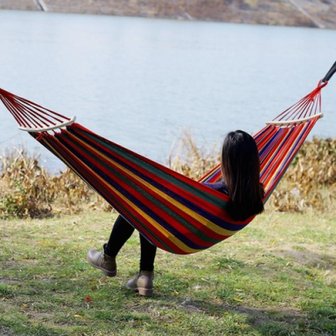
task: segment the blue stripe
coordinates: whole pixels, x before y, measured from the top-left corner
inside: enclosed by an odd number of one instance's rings
[[[74,134],[84,141],[88,142],[91,146],[98,150],[102,152],[116,162],[134,173],[149,183],[162,191],[180,203],[191,209],[197,213],[210,221],[220,227],[232,231],[239,231],[247,225],[245,224],[234,224],[223,220],[222,218],[215,216],[199,207],[194,203],[167,188],[167,187],[161,184],[140,172],[122,161],[110,153],[106,150],[99,147],[94,141],[90,142],[82,137],[80,133],[77,133],[73,128],[69,131]],[[116,147],[120,147],[109,141],[98,136],[97,138],[110,146]],[[91,138],[95,136],[94,132],[90,134],[85,133]],[[223,208],[225,207],[225,203],[223,201]],[[133,161],[135,164],[137,163]]]
[[[79,152],[73,147],[64,141],[66,134],[63,133],[62,136],[57,135],[58,140],[65,146],[78,158],[94,171],[107,182],[113,187],[123,194],[123,195],[139,208],[160,224],[164,228],[186,244],[188,246],[194,249],[199,249],[197,250],[205,249],[206,247],[196,244],[192,241],[185,235],[183,235],[175,229],[169,225],[166,221],[156,214],[148,207],[141,202],[121,186],[117,181],[117,179],[112,179],[102,171],[98,167],[94,165],[94,161],[90,161],[81,156]],[[110,171],[116,176],[122,176],[120,173],[114,170],[110,166]],[[127,214],[121,214],[128,220],[129,220]],[[134,188],[139,188],[135,185],[133,185]],[[90,154],[93,158],[92,153]],[[99,159],[94,160],[100,161]],[[71,141],[71,139],[68,140]]]

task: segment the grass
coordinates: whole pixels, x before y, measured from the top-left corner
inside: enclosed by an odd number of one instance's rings
[[[118,275],[114,278],[107,278],[86,263],[86,253],[89,247],[100,247],[108,238],[114,215],[109,212],[87,212],[58,218],[18,220],[0,220],[1,240],[0,261],[1,265],[0,286],[0,335],[9,335],[186,335],[336,335],[336,221],[335,210],[328,214],[290,214],[271,212],[261,215],[245,229],[233,237],[203,252],[187,256],[177,256],[159,250],[156,263],[155,294],[152,298],[143,298],[124,288],[124,282],[137,271],[139,253],[138,238],[135,234],[122,251],[118,260]]]

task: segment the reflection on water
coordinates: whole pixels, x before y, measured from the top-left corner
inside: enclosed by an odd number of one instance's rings
[[[6,11],[0,11],[0,37],[1,41],[0,68],[1,87],[67,115],[76,115],[79,122],[99,133],[123,145],[161,162],[165,162],[171,147],[184,130],[189,130],[201,147],[219,143],[228,130],[240,128],[252,132],[261,128],[265,123],[311,90],[335,60],[335,31],[315,29],[241,25],[205,22],[189,22],[154,19]],[[45,165],[54,170],[61,167],[58,160],[54,158],[27,135],[19,132],[11,117],[1,107],[0,120],[0,145],[1,149],[23,144],[33,151],[41,153]],[[334,137],[336,133],[336,100],[335,84],[332,80],[323,95],[325,117],[313,131],[313,135]]]

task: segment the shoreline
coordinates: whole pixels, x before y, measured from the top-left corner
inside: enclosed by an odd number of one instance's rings
[[[310,3],[302,3],[302,1],[286,0],[278,0],[270,2],[263,0],[252,1],[242,0],[231,1],[227,3],[217,0],[200,2],[196,1],[178,0],[173,2],[166,0],[159,0],[161,1],[149,0],[145,2],[138,0],[126,1],[122,2],[115,0],[100,0],[92,1],[88,0],[76,1],[65,0],[61,2],[54,0],[0,0],[0,10],[41,11],[46,12],[103,15],[151,18],[157,18],[177,20],[218,22],[233,23],[271,25],[278,26],[307,27],[323,29],[336,29],[336,4],[328,5],[321,0],[314,0]]]

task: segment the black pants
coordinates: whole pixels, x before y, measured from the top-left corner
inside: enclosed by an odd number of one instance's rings
[[[113,226],[111,234],[107,244],[104,245],[104,251],[107,255],[115,257],[125,243],[130,237],[134,231],[134,227],[127,222],[123,217],[119,215],[116,220]],[[152,244],[143,236],[139,233],[140,239],[141,252],[140,263],[140,270],[145,271],[154,271],[154,262],[156,254],[157,247]]]

